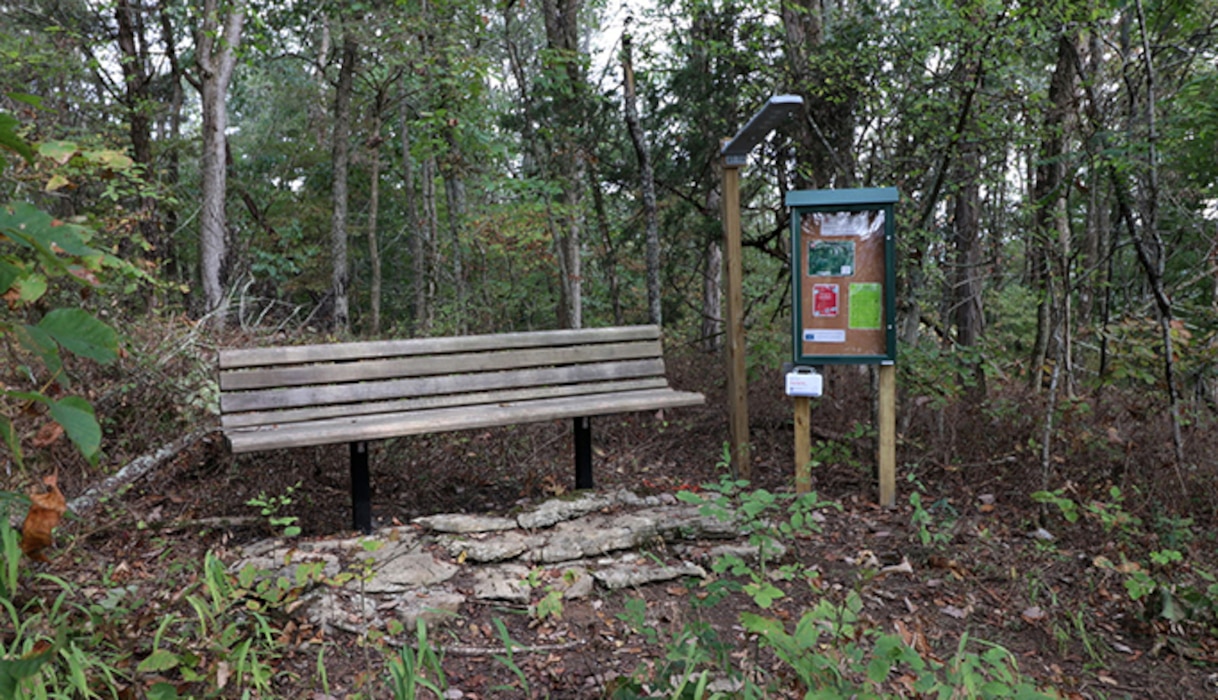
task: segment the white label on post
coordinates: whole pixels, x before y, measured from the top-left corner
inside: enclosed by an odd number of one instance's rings
[[[787,396],[812,397],[820,397],[823,393],[823,375],[813,371],[803,371],[796,369],[786,375],[786,392]]]
[[[846,342],[846,331],[835,329],[804,329],[803,334],[803,340],[806,342],[831,343],[842,343]]]

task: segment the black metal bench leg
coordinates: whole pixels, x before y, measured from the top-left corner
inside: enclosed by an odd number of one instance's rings
[[[576,489],[593,489],[591,421],[589,417],[574,418],[574,441],[575,449]]]
[[[353,528],[367,534],[371,534],[372,530],[370,473],[369,466],[368,443],[361,441],[350,443],[350,461],[352,498],[353,506]]]

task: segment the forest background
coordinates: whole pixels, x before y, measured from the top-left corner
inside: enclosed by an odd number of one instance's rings
[[[663,324],[668,345],[717,364],[722,342],[719,146],[772,94],[800,94],[807,109],[759,148],[744,171],[745,277],[750,373],[772,373],[789,354],[789,216],[782,195],[794,189],[896,186],[902,430],[926,406],[938,414],[940,436],[947,406],[976,406],[1015,396],[1016,412],[1043,418],[1043,438],[1026,445],[1043,494],[1109,486],[1133,464],[1143,506],[1211,523],[1218,509],[1214,459],[1205,439],[1218,406],[1218,7],[1213,0],[1057,0],[1025,3],[919,0],[682,0],[631,7],[587,0],[304,3],[38,0],[0,3],[0,283],[5,364],[0,421],[10,490],[19,490],[65,458],[53,448],[65,437],[104,471],[201,419],[215,401],[208,360],[165,372],[181,349],[242,341],[400,337],[653,322]],[[1094,411],[1084,448],[1106,468],[1072,475],[1049,448],[1053,424]],[[155,417],[121,411],[143,380],[176,397],[175,407]]]

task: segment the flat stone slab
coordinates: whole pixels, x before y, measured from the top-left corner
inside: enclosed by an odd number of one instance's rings
[[[662,565],[638,556],[629,556],[592,571],[591,575],[596,581],[609,590],[618,590],[685,577],[705,578],[707,574],[703,567],[687,562],[682,562],[676,565]]]
[[[456,618],[461,606],[466,602],[466,597],[453,591],[441,589],[437,590],[422,589],[402,593],[381,609],[392,608],[396,616],[412,634],[421,620],[429,627],[439,626]]]
[[[502,517],[459,514],[444,514],[417,518],[411,521],[427,530],[435,532],[461,534],[502,531],[515,529],[518,525],[515,519]]]
[[[363,583],[363,591],[370,593],[395,593],[412,589],[436,586],[452,578],[460,570],[459,566],[438,560],[429,553],[409,553],[388,559],[374,569],[369,579]]]
[[[576,565],[572,566],[561,567],[558,578],[551,584],[554,590],[561,592],[565,600],[576,600],[589,597],[593,593],[595,586],[595,581],[586,567]]]
[[[580,517],[592,512],[613,506],[617,501],[612,496],[593,493],[585,493],[569,499],[554,499],[544,502],[534,510],[520,514],[516,519],[519,527],[529,530],[549,527],[558,523]]]
[[[493,567],[479,568],[474,575],[473,598],[480,600],[499,600],[516,603],[527,604],[531,598],[532,590],[526,581],[531,568],[518,564],[507,564]]]
[[[608,493],[581,493],[572,498],[553,499],[513,518],[462,514],[436,515],[416,519],[408,526],[381,529],[374,536],[327,540],[272,539],[245,547],[242,558],[229,567],[235,573],[250,565],[261,575],[295,577],[300,565],[319,566],[324,576],[311,576],[302,585],[315,588],[304,595],[297,612],[319,626],[361,634],[372,628],[385,629],[385,620],[396,617],[412,632],[420,620],[435,626],[453,618],[469,600],[494,601],[525,606],[557,591],[566,601],[590,597],[597,588],[618,590],[686,577],[706,577],[704,566],[718,556],[733,555],[754,561],[758,549],[743,542],[736,518],[703,515],[698,504],[682,503],[671,494],[641,497],[625,490]],[[674,555],[667,562],[633,553],[640,548]],[[355,576],[343,586],[335,582],[343,572]],[[766,554],[774,558],[782,556],[781,550]]]
[[[306,597],[302,606],[304,616],[311,623],[324,629],[338,629],[355,634],[362,634],[370,627],[375,627],[382,624],[377,612],[375,599],[367,596],[354,595],[340,589],[331,589],[318,591]]]
[[[542,546],[548,541],[546,537],[529,534],[516,530],[479,537],[454,538],[447,542],[446,548],[451,557],[477,563],[494,563],[516,558],[531,550]]]

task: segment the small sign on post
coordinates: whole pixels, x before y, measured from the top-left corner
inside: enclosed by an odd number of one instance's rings
[[[810,489],[809,397],[819,396],[824,386],[817,380],[815,393],[790,390],[793,375],[796,385],[806,381],[801,368],[831,364],[880,364],[878,427],[879,499],[882,506],[895,506],[895,369],[896,351],[894,206],[899,197],[895,187],[842,190],[794,191],[787,193],[786,203],[792,210],[792,281],[793,317],[792,338],[795,372],[787,375],[788,394],[794,397],[796,438],[796,488],[799,493]]]

